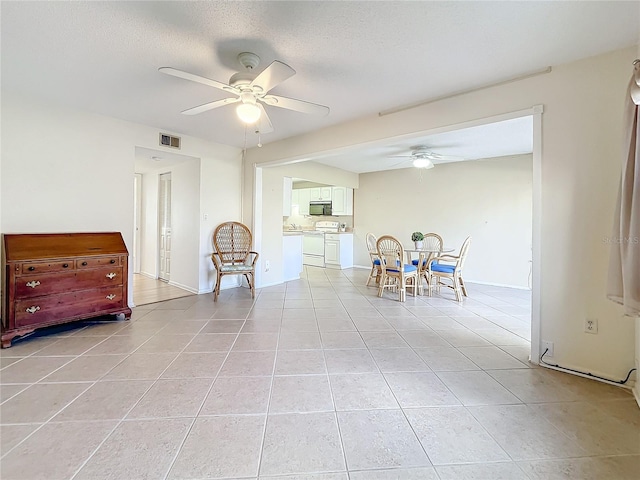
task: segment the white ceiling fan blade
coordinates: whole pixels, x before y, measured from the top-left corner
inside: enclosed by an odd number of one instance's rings
[[[290,66],[278,61],[274,61],[250,83],[252,88],[260,87],[262,93],[266,93],[276,86],[297,73]]]
[[[258,102],[256,103],[261,110],[261,114],[259,119],[256,125],[256,129],[258,130],[260,134],[265,134],[273,132],[274,130],[273,126],[263,105]]]
[[[184,79],[192,81],[230,92],[238,94],[240,93],[235,88],[231,86],[215,80],[209,79],[204,77],[179,70],[175,69],[171,67],[162,67],[157,70],[162,73]]]
[[[304,113],[327,116],[330,110],[329,107],[300,100],[280,96],[268,95],[261,99],[268,105],[279,107]]]
[[[180,113],[187,115],[193,115],[197,114],[226,105],[236,103],[240,101],[239,97],[234,98],[227,98],[220,100],[207,103],[183,111]]]

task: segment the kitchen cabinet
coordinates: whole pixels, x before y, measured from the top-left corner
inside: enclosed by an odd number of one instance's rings
[[[309,213],[310,193],[310,189],[300,189],[298,194],[299,198],[299,215],[308,215]]]
[[[287,234],[283,236],[283,281],[289,281],[299,279],[300,275],[303,270],[303,234]]]
[[[287,217],[291,216],[292,210],[292,177],[284,177],[283,182],[283,216]]]
[[[353,189],[345,187],[332,187],[332,215],[353,215]]]
[[[353,267],[353,234],[348,233],[334,234],[327,233],[325,236],[325,264],[326,268],[344,269]]]
[[[332,187],[315,187],[309,189],[310,197],[310,201],[332,201]]]
[[[299,201],[299,194],[300,190],[298,189],[293,189],[291,193],[291,201],[292,207],[294,206],[298,206],[298,208],[300,204]]]

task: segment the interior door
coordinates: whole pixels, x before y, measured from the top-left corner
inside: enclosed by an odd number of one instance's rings
[[[134,229],[132,262],[133,266],[133,273],[140,273],[141,267],[141,222],[142,200],[141,188],[142,182],[142,174],[134,174],[134,202],[135,206],[134,211]]]
[[[171,258],[171,173],[160,174],[159,203],[159,272],[158,279],[169,282],[170,278]]]

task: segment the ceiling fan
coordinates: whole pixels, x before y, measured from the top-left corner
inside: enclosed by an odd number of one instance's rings
[[[240,103],[236,108],[236,112],[241,121],[251,125],[256,124],[256,133],[268,133],[273,131],[273,126],[263,105],[273,106],[310,114],[326,115],[330,112],[328,107],[296,99],[269,94],[272,89],[292,76],[296,73],[291,67],[279,61],[274,61],[259,74],[254,73],[254,69],[259,65],[260,59],[258,55],[248,52],[238,54],[238,60],[245,70],[232,75],[228,84],[183,71],[170,67],[159,67],[160,72],[220,89],[235,96],[207,103],[182,111],[181,114],[192,115],[197,114],[226,105]]]
[[[407,155],[394,155],[389,158],[410,158],[414,167],[425,169],[430,169],[434,167],[433,160],[459,160],[459,157],[446,156],[434,152],[427,146],[420,145],[411,147],[411,153]]]

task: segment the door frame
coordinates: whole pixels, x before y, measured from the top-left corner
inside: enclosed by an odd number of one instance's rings
[[[533,195],[532,202],[532,250],[531,289],[532,297],[531,320],[530,360],[535,366],[539,364],[541,348],[541,302],[542,274],[541,270],[542,246],[541,234],[542,220],[542,116],[544,109],[542,104],[537,104],[525,109],[505,113],[451,125],[390,137],[379,139],[369,142],[341,147],[323,152],[348,152],[360,146],[367,145],[382,145],[392,140],[396,140],[428,134],[435,134],[528,116],[533,117],[532,188]],[[254,241],[257,245],[262,243],[262,169],[306,161],[313,160],[313,155],[308,154],[274,160],[253,165],[254,173],[253,221]],[[259,273],[256,277],[256,287],[261,288],[269,285],[261,285],[261,276]]]

